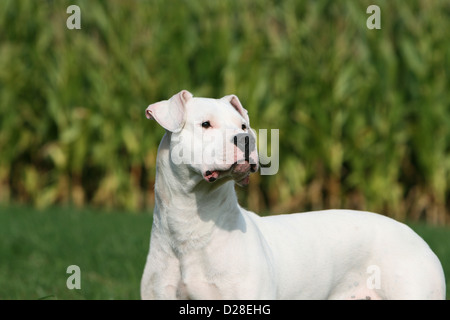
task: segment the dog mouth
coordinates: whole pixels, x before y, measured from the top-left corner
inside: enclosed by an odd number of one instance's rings
[[[209,170],[205,171],[203,176],[205,180],[212,183],[221,178],[226,176],[230,176],[234,180],[235,180],[237,184],[243,186],[248,185],[249,181],[249,175],[257,171],[257,164],[251,163],[246,160],[243,162],[236,162],[231,165],[228,169],[224,170]]]

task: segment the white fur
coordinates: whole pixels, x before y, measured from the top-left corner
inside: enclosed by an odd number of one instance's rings
[[[177,128],[176,132],[167,131],[158,149],[154,215],[149,252],[141,284],[141,296],[146,299],[445,299],[445,283],[443,271],[439,260],[424,241],[407,226],[387,217],[373,213],[347,210],[332,210],[262,217],[240,207],[234,189],[234,183],[242,178],[242,172],[221,174],[216,182],[208,182],[204,177],[204,171],[220,168],[226,171],[225,155],[216,152],[216,165],[182,163],[175,166],[171,156],[174,145],[171,140],[182,141],[180,135],[203,140],[201,131],[194,133],[198,128],[198,121],[214,116],[215,127],[202,132],[211,135],[226,135],[225,127],[241,133],[241,121],[248,122],[245,112],[236,107],[236,101],[195,98],[184,90],[179,94],[184,109],[177,103],[176,119],[182,123],[169,122],[168,127]],[[373,267],[379,271],[379,286],[370,285]],[[157,120],[162,126],[167,125],[162,118]],[[193,153],[195,148],[186,146],[186,150]],[[232,144],[228,136],[224,143]],[[147,110],[156,110],[152,104]],[[156,118],[148,111],[148,117]]]

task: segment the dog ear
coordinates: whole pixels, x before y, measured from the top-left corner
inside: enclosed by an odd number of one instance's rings
[[[183,90],[173,96],[168,100],[161,101],[148,106],[145,112],[148,119],[153,119],[157,121],[162,127],[171,132],[175,133],[181,131],[184,125],[185,119],[185,105],[193,96],[188,90]]]
[[[248,113],[248,111],[243,107],[238,98],[236,95],[228,95],[226,96],[225,96],[221,99],[228,101],[242,116],[247,122],[248,124],[250,123]]]

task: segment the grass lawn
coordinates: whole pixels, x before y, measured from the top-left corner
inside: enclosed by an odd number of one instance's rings
[[[152,220],[150,214],[138,214],[110,213],[85,210],[79,210],[57,207],[41,211],[24,207],[0,207],[0,299],[140,299],[140,281],[147,253]],[[69,290],[65,284],[71,274],[65,273],[70,265],[80,266],[81,276],[81,289]]]
[[[86,209],[80,210],[58,207],[47,209],[43,211],[25,207],[14,206],[10,207],[0,207],[0,299],[139,299],[139,291],[140,281],[147,253],[152,219],[150,213],[134,214],[119,212],[109,213]],[[447,277],[447,297],[450,297],[450,228],[436,227],[416,223],[411,225],[428,243],[441,260]],[[81,276],[81,289],[68,290],[66,282],[71,275],[65,272],[70,265],[80,266]]]

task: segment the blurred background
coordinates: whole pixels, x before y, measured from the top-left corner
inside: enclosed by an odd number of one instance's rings
[[[57,206],[123,211],[128,213],[151,212],[153,208],[156,150],[165,130],[145,118],[144,110],[150,103],[167,99],[184,88],[196,95],[216,98],[235,93],[249,113],[253,129],[280,129],[279,173],[271,176],[252,175],[249,186],[237,190],[242,205],[263,215],[330,208],[345,208],[375,211],[403,221],[423,221],[437,226],[450,223],[450,2],[445,0],[375,1],[304,1],[296,0],[274,1],[172,1],[162,0],[140,1],[7,1],[0,1],[0,204],[3,209],[19,205],[41,212]],[[369,30],[366,26],[368,5],[377,4],[381,10],[381,30]],[[81,30],[69,30],[66,26],[68,5],[77,4],[81,11]]]

